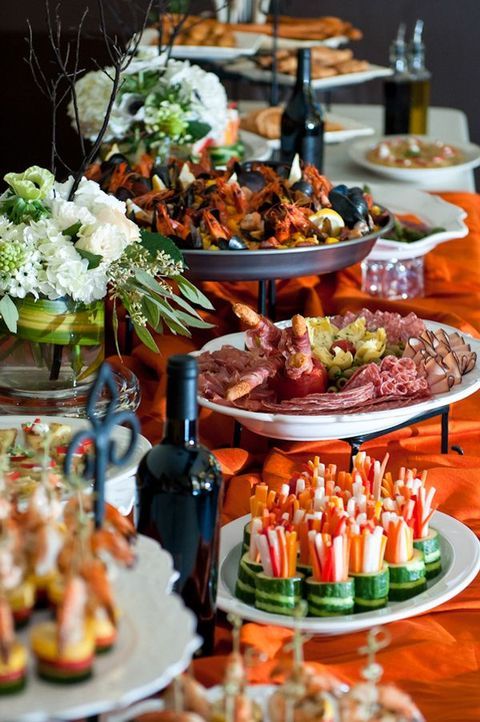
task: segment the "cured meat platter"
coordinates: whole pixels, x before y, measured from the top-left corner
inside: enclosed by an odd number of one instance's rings
[[[353,394],[320,394],[323,406],[319,412],[306,405],[302,413],[304,398],[295,404],[244,403],[243,408],[213,394],[206,393],[199,397],[199,403],[205,407],[233,418],[250,430],[261,435],[286,440],[312,440],[343,439],[387,430],[407,422],[424,413],[429,413],[458,401],[476,392],[480,387],[480,369],[475,363],[475,354],[480,353],[480,340],[464,335],[463,342],[470,344],[472,365],[467,373],[448,389],[441,385],[432,387],[432,393],[418,393],[416,388],[411,398],[400,398],[392,401],[390,395],[388,404],[380,403],[376,405],[357,397],[357,401],[348,408],[345,404],[345,398],[351,398]],[[213,353],[227,346],[237,349],[245,349],[246,334],[241,332],[221,337],[206,344],[200,353],[208,352]],[[425,325],[427,331],[459,336],[457,330],[444,324],[416,319]],[[280,329],[286,329],[292,324],[289,320],[275,324]],[[403,372],[401,366],[409,360],[397,359],[400,364],[392,374]],[[391,362],[377,358],[379,372],[383,371],[382,364]],[[354,394],[359,393],[358,384],[353,384]],[[375,364],[370,364],[376,372]],[[416,384],[421,384],[419,379]]]

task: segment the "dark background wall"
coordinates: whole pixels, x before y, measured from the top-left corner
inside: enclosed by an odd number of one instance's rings
[[[480,143],[480,0],[342,0],[283,0],[282,11],[296,16],[341,15],[362,29],[365,37],[354,45],[356,55],[379,64],[387,64],[389,44],[402,20],[412,29],[417,16],[424,19],[427,50],[427,64],[432,73],[432,105],[460,108],[468,114],[471,138]],[[26,19],[30,18],[41,60],[48,70],[46,50],[47,44],[44,21],[44,8],[42,0],[0,0],[0,69],[2,81],[0,120],[0,175],[9,170],[18,170],[32,163],[48,164],[50,142],[50,117],[48,104],[34,85],[27,64],[21,59],[25,54]],[[101,64],[106,62],[104,48],[98,37],[95,0],[90,1],[91,8],[82,47],[82,66],[93,68],[93,57]],[[337,90],[333,96],[333,102],[381,102],[382,81],[374,81],[368,84]],[[76,138],[62,112],[59,117],[59,138],[63,151],[74,164],[78,154]],[[62,6],[65,28],[75,27],[87,0],[64,0]],[[107,7],[112,0],[104,0]],[[124,0],[127,8],[130,0]]]

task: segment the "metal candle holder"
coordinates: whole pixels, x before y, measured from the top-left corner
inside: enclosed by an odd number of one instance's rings
[[[105,485],[107,466],[121,466],[127,463],[133,455],[140,431],[140,424],[135,414],[131,411],[125,410],[117,412],[119,397],[112,370],[108,363],[103,363],[89,393],[86,408],[87,414],[91,427],[81,430],[74,435],[67,451],[64,464],[64,469],[67,476],[71,476],[73,472],[73,459],[76,452],[86,440],[93,443],[93,455],[88,454],[86,463],[81,473],[81,477],[90,483],[93,478],[94,494],[94,515],[96,528],[101,527],[103,522],[105,501]],[[128,448],[120,453],[117,450],[117,441],[113,435],[115,427],[122,424],[127,424],[131,430]],[[111,399],[107,406],[107,412],[102,418],[96,414],[97,405],[106,389],[110,393]]]

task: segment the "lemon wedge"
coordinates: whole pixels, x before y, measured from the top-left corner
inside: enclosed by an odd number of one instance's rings
[[[330,237],[337,237],[340,233],[341,229],[345,226],[344,220],[340,214],[334,210],[329,208],[325,208],[316,212],[308,218],[310,221]]]

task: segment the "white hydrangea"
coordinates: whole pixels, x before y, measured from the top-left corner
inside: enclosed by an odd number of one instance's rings
[[[91,141],[95,140],[103,124],[113,86],[113,68],[104,68],[106,69],[88,72],[76,82],[75,86],[80,124],[80,129],[83,136]],[[132,118],[118,107],[116,102],[113,107],[104,141],[107,142],[115,138],[122,138],[128,130],[132,122]],[[76,128],[73,101],[69,101],[68,110],[74,128]]]
[[[207,137],[217,138],[221,136],[226,128],[227,120],[227,97],[225,89],[216,75],[205,71],[196,65],[192,65],[187,61],[180,61],[170,60],[161,79],[161,84],[167,86],[178,85],[181,91],[180,98],[183,102],[190,104],[188,114],[191,120],[198,120],[206,123],[212,127]]]

